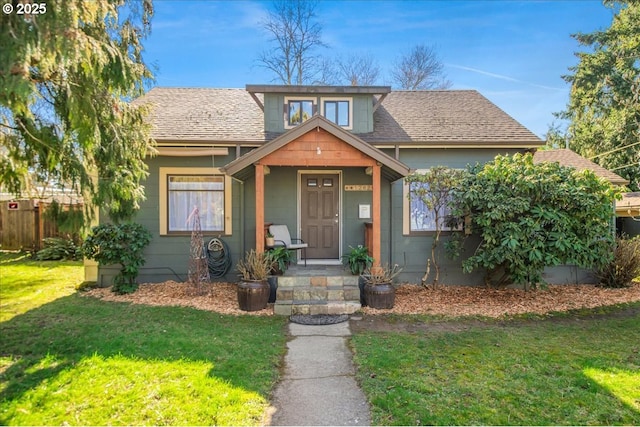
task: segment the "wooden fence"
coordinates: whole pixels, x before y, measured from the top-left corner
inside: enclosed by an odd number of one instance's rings
[[[0,202],[0,249],[5,250],[23,250],[36,251],[42,249],[42,239],[49,237],[58,237],[61,235],[55,222],[47,218],[44,213],[50,204],[45,202],[34,200],[20,200],[16,201],[4,201]],[[63,205],[63,209],[68,209],[70,205]]]

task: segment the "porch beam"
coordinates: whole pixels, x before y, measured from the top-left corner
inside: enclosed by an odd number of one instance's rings
[[[376,163],[373,167],[373,171],[372,178],[373,182],[372,207],[372,224],[373,222],[372,231],[372,256],[375,260],[374,264],[379,266],[381,263],[381,190],[381,167],[380,163]]]
[[[255,167],[255,227],[256,243],[255,247],[258,254],[264,252],[264,244],[265,240],[264,231],[264,166],[256,162]]]

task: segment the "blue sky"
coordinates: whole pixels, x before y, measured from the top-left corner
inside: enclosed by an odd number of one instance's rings
[[[421,43],[435,46],[453,89],[476,89],[541,138],[554,121],[553,113],[563,110],[568,100],[570,86],[561,79],[577,61],[574,53],[581,49],[569,34],[608,28],[614,12],[595,0],[551,1],[434,1],[336,1],[322,0],[318,7],[318,20],[323,28],[323,39],[329,46],[317,53],[331,57],[357,54],[373,55],[381,70],[380,84],[390,85],[389,70],[400,54]],[[256,60],[260,52],[269,48],[269,38],[258,23],[265,18],[270,5],[269,1],[222,1],[156,0],[151,34],[145,44],[145,60],[156,67],[156,82],[157,86],[242,88],[247,84],[274,83],[272,73],[258,66]]]

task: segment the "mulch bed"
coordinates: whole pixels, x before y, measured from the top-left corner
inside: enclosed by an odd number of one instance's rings
[[[405,283],[397,288],[394,308],[390,310],[380,310],[364,307],[361,312],[366,315],[393,314],[425,314],[449,316],[483,316],[497,318],[507,315],[531,313],[543,315],[547,313],[611,305],[630,302],[640,301],[640,283],[636,282],[630,288],[612,289],[602,288],[591,285],[551,285],[547,288],[533,291],[526,291],[519,289],[507,289],[497,290],[474,287],[441,285],[437,290]],[[273,315],[273,308],[270,304],[266,309],[254,312],[246,312],[239,309],[236,294],[237,285],[233,283],[214,283],[203,285],[198,290],[188,283],[170,281],[156,284],[142,284],[135,293],[127,295],[116,295],[108,288],[96,288],[82,294],[110,301],[161,306],[185,306],[232,315],[249,315],[268,316]]]

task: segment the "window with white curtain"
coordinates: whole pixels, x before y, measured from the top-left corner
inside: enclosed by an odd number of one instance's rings
[[[167,216],[167,232],[187,232],[193,230],[193,221],[190,217],[195,207],[199,209],[201,231],[225,231],[225,177],[221,175],[167,175],[167,205],[168,209]]]

